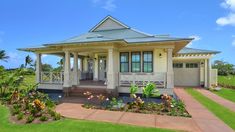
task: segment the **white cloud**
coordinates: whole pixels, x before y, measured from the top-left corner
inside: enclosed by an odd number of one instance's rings
[[[221,26],[230,25],[235,26],[235,12],[233,15],[232,13],[227,16],[225,17],[220,17],[220,18],[216,20],[216,23]]]
[[[221,6],[229,11],[229,14],[226,16],[221,17],[216,20],[216,23],[221,26],[232,25],[230,26],[235,26],[235,0],[225,0],[225,1],[221,3]]]
[[[192,47],[194,41],[195,42],[201,40],[201,37],[197,35],[192,35],[188,37],[190,38],[194,38],[195,39],[186,46],[188,47]]]
[[[221,6],[226,9],[229,9],[235,11],[235,0],[225,0],[225,1],[221,3]]]
[[[93,5],[98,6],[99,6],[104,9],[110,11],[114,11],[117,7],[115,3],[114,4],[115,0],[92,0]]]

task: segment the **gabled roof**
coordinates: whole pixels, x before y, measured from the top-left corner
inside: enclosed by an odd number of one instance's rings
[[[219,51],[207,50],[199,49],[184,47],[186,48],[181,49],[178,53],[179,54],[217,54],[221,52]]]
[[[120,29],[125,29],[130,28],[130,27],[123,23],[113,17],[109,15],[107,16],[103,19],[88,32],[91,32],[105,30]]]

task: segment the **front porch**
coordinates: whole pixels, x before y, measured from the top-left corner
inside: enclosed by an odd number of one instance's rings
[[[173,87],[174,87],[172,58],[173,50],[172,48],[165,48],[163,47],[154,49],[150,48],[139,49],[139,48],[133,51],[130,49],[122,49],[113,47],[111,48],[106,46],[92,47],[87,46],[79,48],[77,47],[71,48],[65,51],[49,51],[45,52],[37,53],[36,74],[37,81],[39,84],[38,89],[46,89],[67,91],[71,88],[76,89],[83,88],[92,90],[101,89],[106,90],[106,92],[112,95],[118,95],[118,93],[129,93],[129,88],[132,84],[136,84],[141,87],[138,92],[140,94],[144,85],[149,82],[156,84],[157,87],[161,93],[173,94]],[[63,58],[63,67],[61,72],[52,72],[54,71],[46,72],[42,71],[41,58],[42,54],[48,54],[55,55],[59,56]],[[127,62],[121,62],[121,53],[128,53],[128,56],[122,56],[128,58]],[[139,62],[132,62],[133,57],[138,58]],[[126,68],[124,71],[120,68]],[[135,67],[131,66],[135,63]],[[145,68],[148,68],[146,73]],[[147,67],[143,67],[146,65]]]

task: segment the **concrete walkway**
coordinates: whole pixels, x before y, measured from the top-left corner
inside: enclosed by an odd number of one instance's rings
[[[189,131],[196,132],[200,132],[200,130],[193,119],[191,118],[176,117],[170,116],[165,116],[150,114],[144,114],[125,112],[112,111],[104,110],[90,109],[86,109],[81,106],[81,104],[75,103],[62,103],[56,107],[56,111],[62,115],[69,118],[80,119],[90,120],[107,122],[119,124],[126,124],[139,126],[148,127],[164,128],[168,129],[179,130]]]
[[[231,101],[225,99],[207,90],[203,89],[197,89],[197,91],[198,91],[204,95],[205,96],[216,102],[221,105],[222,105],[226,107],[232,111],[234,111],[235,113],[235,103]]]
[[[201,131],[206,132],[234,132],[233,129],[232,129],[218,118],[213,114],[209,111],[202,105],[191,96],[187,93],[186,92],[183,88],[175,88],[174,90],[178,97],[185,103],[187,111],[192,115],[192,118],[199,127]]]

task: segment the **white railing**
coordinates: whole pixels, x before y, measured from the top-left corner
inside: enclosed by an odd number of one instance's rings
[[[164,72],[159,72],[155,73],[120,73],[119,76],[119,86],[123,87],[127,86],[127,87],[131,85],[131,84],[135,84],[141,86],[142,86],[147,83],[149,82],[154,83],[158,86],[157,87],[161,88],[165,88],[166,86],[166,73]]]
[[[41,72],[41,83],[51,83],[58,84],[62,84],[64,79],[64,73],[62,72]]]
[[[217,78],[218,74],[218,70],[216,69],[211,69],[211,78],[210,76],[211,80],[211,84],[213,85],[217,85],[217,80],[218,76]]]

